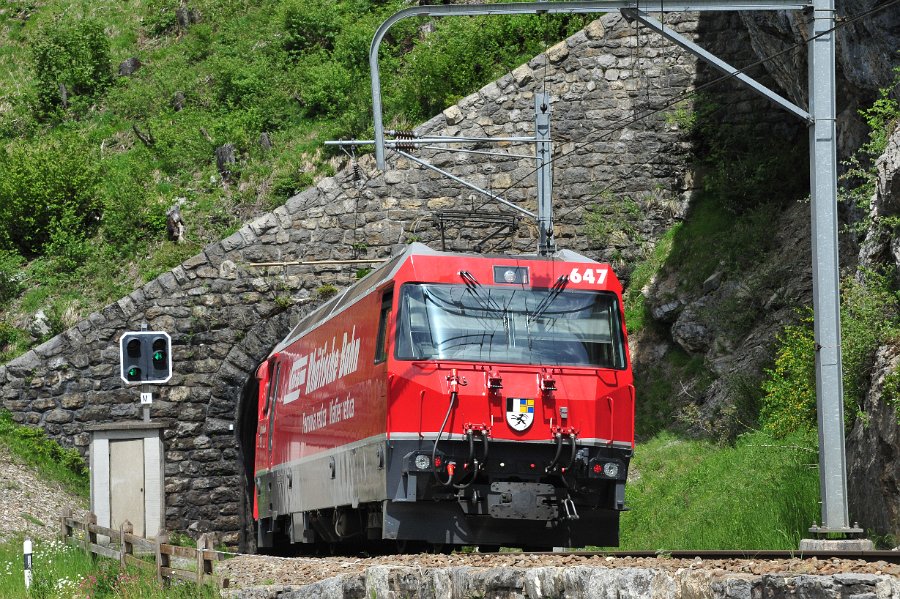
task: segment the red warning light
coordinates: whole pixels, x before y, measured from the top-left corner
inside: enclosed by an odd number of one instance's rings
[[[531,463],[530,466],[531,469],[534,469],[535,468],[535,464],[533,463]]]
[[[602,471],[602,465],[598,463],[597,463],[593,465],[592,469],[595,474],[600,474]]]
[[[443,463],[442,458],[438,456],[434,458],[434,466],[435,468],[439,468],[441,467]]]

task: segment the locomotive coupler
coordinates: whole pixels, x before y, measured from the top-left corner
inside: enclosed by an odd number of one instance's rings
[[[564,512],[563,520],[578,520],[579,516],[577,512],[576,507],[571,497],[567,497],[562,501],[562,505]]]

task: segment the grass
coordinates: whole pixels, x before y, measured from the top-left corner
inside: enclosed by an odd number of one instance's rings
[[[125,599],[153,599],[157,598],[194,599],[212,599],[220,596],[216,588],[208,585],[197,586],[193,583],[178,583],[164,588],[157,581],[154,568],[139,568],[131,566],[122,571],[117,562],[103,558],[89,558],[81,549],[55,541],[34,540],[33,553],[33,581],[30,593],[25,592],[22,553],[22,538],[0,544],[0,597],[7,599],[81,599],[86,597],[92,599],[120,598]]]
[[[733,446],[721,446],[705,441],[681,439],[666,432],[637,447],[631,470],[632,479],[626,491],[626,502],[631,511],[624,513],[621,522],[621,550],[751,549],[794,549],[805,535],[810,524],[819,517],[817,455],[814,435],[807,434],[776,440],[761,431],[742,435]]]
[[[54,441],[47,438],[43,430],[16,424],[6,410],[0,410],[0,444],[7,448],[11,453],[26,463],[36,467],[43,477],[60,483],[66,490],[84,498],[89,497],[89,482],[86,464],[77,450],[64,448]]]
[[[650,318],[646,304],[646,299],[642,291],[643,289],[661,269],[665,264],[672,250],[674,241],[684,223],[678,222],[673,225],[659,240],[648,258],[637,265],[631,273],[629,286],[624,295],[624,302],[627,326],[629,334],[637,333],[645,327]]]

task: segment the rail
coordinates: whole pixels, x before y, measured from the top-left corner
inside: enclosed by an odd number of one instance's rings
[[[153,541],[134,534],[132,524],[126,520],[118,529],[98,526],[96,514],[88,513],[82,518],[75,517],[71,509],[65,509],[60,518],[60,536],[63,542],[81,546],[87,555],[97,555],[118,561],[123,568],[130,565],[148,569],[155,568],[157,578],[163,585],[176,579],[200,584],[211,584],[219,588],[226,588],[230,585],[228,579],[214,574],[214,563],[224,559],[223,553],[213,550],[209,538],[205,533],[198,538],[196,548],[168,544],[169,536],[163,532]],[[149,559],[144,559],[135,554],[135,550]],[[149,561],[150,555],[155,555],[155,561]],[[101,543],[101,537],[109,541]],[[188,564],[195,567],[190,570]]]

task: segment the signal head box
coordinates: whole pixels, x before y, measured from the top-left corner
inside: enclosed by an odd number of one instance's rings
[[[120,339],[120,375],[123,381],[128,384],[147,383],[165,383],[172,377],[171,339],[168,333],[160,331],[138,331],[136,332],[125,332]]]

